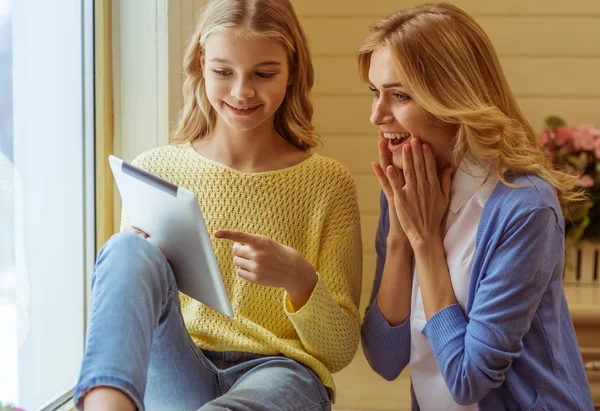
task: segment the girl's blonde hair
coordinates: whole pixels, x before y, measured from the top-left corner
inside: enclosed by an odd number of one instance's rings
[[[538,145],[537,134],[520,110],[509,86],[491,42],[483,30],[470,15],[452,4],[425,4],[414,8],[400,11],[376,22],[371,28],[371,34],[363,43],[358,52],[358,64],[361,77],[367,83],[372,52],[381,47],[389,47],[396,64],[396,70],[402,81],[402,85],[414,101],[440,120],[458,125],[453,155],[455,167],[466,155],[476,160],[490,161],[495,165],[497,174],[502,182],[508,185],[503,170],[510,170],[517,173],[534,174],[547,181],[555,188],[564,213],[570,203],[584,199],[583,193],[574,190],[576,177],[555,170]]]
[[[314,147],[319,141],[312,123],[313,109],[310,94],[314,81],[314,72],[305,34],[289,0],[210,0],[201,11],[196,29],[191,38],[185,54],[183,67],[185,75],[183,86],[184,106],[177,125],[170,139],[171,144],[182,144],[208,135],[213,129],[217,119],[216,114],[207,97],[201,63],[205,42],[211,34],[234,28],[242,35],[254,38],[259,37],[280,41],[287,50],[290,68],[290,81],[285,98],[275,114],[274,125],[277,132],[292,144],[304,150]]]

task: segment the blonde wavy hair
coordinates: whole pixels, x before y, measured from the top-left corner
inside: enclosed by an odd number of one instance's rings
[[[183,68],[185,75],[183,86],[184,105],[178,122],[170,138],[170,144],[181,144],[205,137],[213,130],[217,120],[217,114],[207,98],[201,63],[205,42],[211,34],[234,28],[244,36],[264,38],[280,41],[286,48],[289,60],[291,81],[282,104],[275,113],[274,124],[276,131],[292,144],[305,151],[316,146],[319,140],[312,123],[313,109],[310,94],[314,81],[314,72],[305,34],[289,0],[211,0],[201,10],[195,31],[191,37],[184,58]]]
[[[402,80],[402,85],[414,101],[434,116],[444,122],[456,124],[458,129],[453,152],[454,167],[466,156],[478,161],[488,161],[495,165],[497,174],[502,182],[510,186],[504,176],[504,169],[521,174],[534,174],[550,183],[556,190],[562,210],[566,214],[571,203],[581,201],[586,197],[579,191],[575,191],[575,177],[554,169],[539,146],[536,133],[519,108],[503,72],[493,45],[483,30],[470,15],[454,5],[430,3],[397,12],[371,25],[371,34],[360,47],[357,58],[361,78],[367,83],[371,54],[380,47],[389,47],[396,64],[396,70]]]

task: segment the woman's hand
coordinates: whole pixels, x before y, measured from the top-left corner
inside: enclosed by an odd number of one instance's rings
[[[233,248],[233,262],[237,269],[237,273],[240,277],[257,284],[274,287],[280,287],[285,289],[296,311],[308,301],[317,282],[318,276],[311,264],[295,249],[280,244],[268,237],[261,235],[253,234],[232,230],[218,230],[213,234],[217,238],[234,241]]]
[[[451,171],[449,167],[443,170],[439,178],[433,153],[430,146],[426,144],[421,145],[418,139],[412,138],[410,144],[403,147],[403,173],[399,173],[393,166],[387,166],[386,173],[392,189],[395,207],[400,224],[407,236],[413,249],[425,246],[434,238],[441,238],[440,227],[449,204],[451,181]]]
[[[129,232],[134,233],[142,237],[143,238],[148,238],[149,236],[148,234],[141,230],[137,228],[131,226],[127,226],[121,231],[124,232]]]
[[[378,143],[378,150],[380,163],[373,162],[372,167],[378,179],[388,203],[388,209],[390,224],[390,229],[388,235],[388,240],[394,244],[400,246],[409,246],[409,241],[399,222],[395,205],[393,190],[385,171],[390,167],[402,178],[397,168],[393,165],[392,158],[392,154],[388,147],[388,141],[380,135]],[[398,184],[402,187],[404,184],[401,180]]]

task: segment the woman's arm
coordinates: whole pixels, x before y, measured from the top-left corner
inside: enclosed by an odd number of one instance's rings
[[[387,380],[395,380],[410,361],[410,321],[409,319],[412,283],[412,252],[403,248],[393,241],[388,241],[390,228],[387,199],[382,190],[380,202],[380,217],[376,237],[377,265],[370,302],[363,321],[361,333],[363,350],[367,359],[373,370]]]

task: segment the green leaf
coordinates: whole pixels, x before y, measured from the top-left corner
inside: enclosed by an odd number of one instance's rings
[[[575,244],[580,240],[585,230],[589,225],[591,221],[589,216],[589,212],[590,208],[594,205],[593,201],[587,201],[571,209],[569,216],[569,222],[571,223],[571,227],[568,231],[566,237],[567,242]]]
[[[567,125],[567,123],[561,118],[557,116],[550,116],[546,118],[545,123],[546,128],[553,129],[555,129],[559,127],[563,127]]]
[[[590,223],[590,219],[586,216],[583,220],[573,226],[573,227],[567,234],[567,240],[569,243],[576,244],[582,236],[584,231]]]

